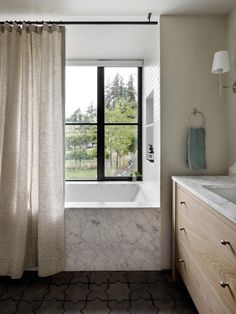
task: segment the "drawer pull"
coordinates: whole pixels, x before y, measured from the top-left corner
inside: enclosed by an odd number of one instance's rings
[[[224,245],[228,245],[226,244],[230,245],[230,242],[229,241],[221,240],[221,244]]]
[[[184,260],[183,259],[179,259],[179,263],[184,263]]]
[[[186,228],[182,227],[181,226],[180,231],[185,231],[185,229]]]
[[[187,204],[183,201],[180,202],[181,206],[183,203],[184,205]]]
[[[221,281],[220,284],[222,288],[230,287],[228,286],[230,285],[226,283]]]

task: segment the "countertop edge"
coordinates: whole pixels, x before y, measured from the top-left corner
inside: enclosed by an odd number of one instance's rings
[[[172,180],[184,188],[202,201],[222,215],[232,223],[236,224],[236,204],[230,202],[224,198],[210,191],[207,188],[203,187],[209,185],[223,186],[221,185],[228,186],[236,185],[236,179],[228,176],[172,176]]]

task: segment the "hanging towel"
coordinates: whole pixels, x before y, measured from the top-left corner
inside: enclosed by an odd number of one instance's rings
[[[187,164],[190,169],[195,170],[207,169],[206,161],[206,157],[205,138],[205,128],[201,127],[199,128],[195,128],[189,127],[188,132],[187,153]]]

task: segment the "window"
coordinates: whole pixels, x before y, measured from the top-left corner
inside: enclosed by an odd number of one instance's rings
[[[137,171],[141,173],[142,169],[142,156],[141,152],[142,144],[141,105],[142,67],[115,67],[111,66],[107,67],[68,65],[66,68],[66,97],[65,142],[65,176],[66,180],[130,180],[130,174]]]

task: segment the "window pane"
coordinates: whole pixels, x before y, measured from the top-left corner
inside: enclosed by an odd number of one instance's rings
[[[87,66],[66,66],[66,99],[65,103],[66,113],[66,122],[97,122],[97,67]]]
[[[97,130],[95,125],[66,125],[65,134],[65,176],[66,180],[82,180],[97,179]]]
[[[119,125],[115,126],[114,125],[110,125],[105,127],[105,176],[130,176],[131,172],[137,171],[137,127],[128,125],[124,126]]]
[[[138,71],[137,67],[106,67],[105,70],[105,123],[111,123],[116,122],[118,123],[137,122],[137,114],[138,110],[137,101],[137,83]]]

